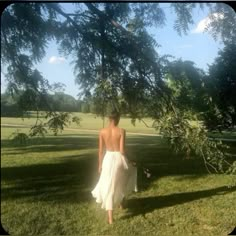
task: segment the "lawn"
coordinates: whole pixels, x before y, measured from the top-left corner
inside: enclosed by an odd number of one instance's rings
[[[116,209],[114,213],[114,224],[109,226],[106,222],[106,214],[93,199],[90,192],[98,181],[97,168],[97,133],[93,131],[75,131],[68,130],[57,136],[49,134],[44,138],[37,138],[30,141],[26,147],[13,146],[8,139],[9,135],[15,128],[1,127],[1,221],[5,230],[14,235],[35,235],[39,234],[50,235],[173,235],[228,235],[236,225],[236,218],[234,206],[236,202],[236,187],[228,187],[232,180],[233,176],[209,174],[208,175],[201,161],[192,159],[186,160],[183,156],[174,154],[161,137],[127,134],[127,152],[128,158],[136,160],[138,164],[138,182],[139,192],[129,196],[124,210]],[[146,178],[142,171],[143,167],[151,169],[151,178]],[[232,142],[232,152],[236,152],[235,142]],[[29,128],[21,128],[21,131],[27,131]],[[3,120],[9,124],[10,120]]]
[[[72,113],[72,114],[81,118],[81,121],[80,126],[76,125],[75,123],[71,123],[67,128],[83,129],[94,130],[98,130],[102,128],[103,126],[103,120],[99,117],[94,114],[88,113],[89,114],[81,113]],[[141,121],[137,120],[134,127],[131,122],[131,119],[127,117],[122,117],[120,121],[120,126],[124,128],[129,132],[133,132],[140,133],[144,132],[145,133],[155,134],[155,130],[151,127],[153,123],[151,119],[147,118],[144,119],[145,122],[150,128],[147,128],[145,124]],[[1,124],[6,124],[10,125],[13,124],[13,125],[17,124],[21,126],[27,126],[35,124],[35,119],[36,121],[35,115],[31,115],[33,116],[30,118],[17,118],[1,117]],[[105,127],[107,124],[108,120],[109,119],[105,118],[104,123]],[[42,117],[41,121],[45,122],[45,121]]]

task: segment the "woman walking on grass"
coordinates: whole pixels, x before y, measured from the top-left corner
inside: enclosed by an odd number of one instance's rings
[[[99,181],[96,186],[92,192],[93,197],[95,198],[97,203],[101,203],[101,207],[108,212],[108,223],[111,224],[113,223],[113,209],[117,206],[122,207],[122,202],[125,196],[133,191],[137,191],[137,168],[128,162],[125,156],[125,141],[126,133],[124,129],[118,127],[120,116],[118,112],[114,111],[109,117],[109,123],[108,127],[101,130],[99,134],[99,150],[98,171],[100,175]]]

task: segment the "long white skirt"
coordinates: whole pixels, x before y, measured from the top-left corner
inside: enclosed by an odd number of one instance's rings
[[[102,165],[102,169],[99,180],[96,186],[91,193],[96,200],[97,203],[101,203],[101,208],[108,210],[112,210],[118,205],[119,205],[124,197],[133,191],[137,191],[137,168],[130,163],[128,161],[120,152],[107,151],[103,159]]]

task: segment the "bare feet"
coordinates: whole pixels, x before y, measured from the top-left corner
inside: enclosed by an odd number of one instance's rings
[[[113,223],[113,217],[112,210],[108,210],[108,223],[111,224]]]
[[[113,219],[108,219],[108,223],[111,224],[113,224]]]

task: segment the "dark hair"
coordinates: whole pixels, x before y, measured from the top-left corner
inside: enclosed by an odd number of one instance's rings
[[[110,120],[114,120],[116,125],[118,124],[120,117],[120,113],[118,111],[114,110],[108,115],[110,116],[108,116]]]

